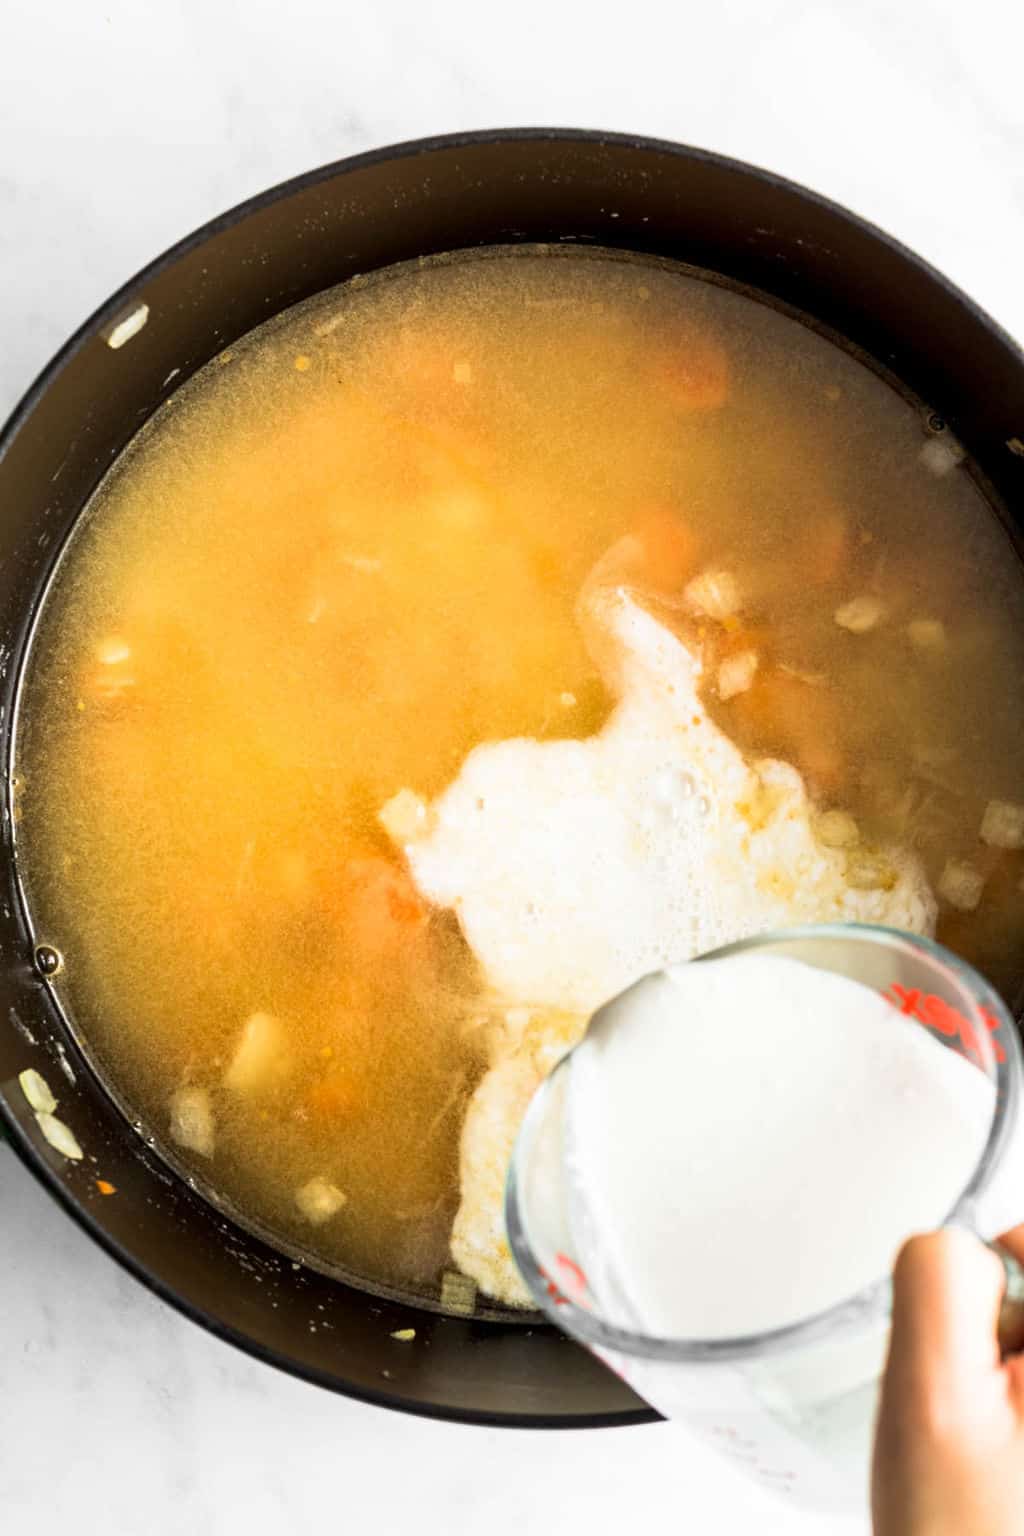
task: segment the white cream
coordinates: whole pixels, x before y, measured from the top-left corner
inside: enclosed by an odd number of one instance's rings
[[[862,889],[846,878],[847,853],[824,845],[815,835],[813,809],[800,774],[788,764],[768,759],[751,764],[708,715],[699,694],[701,660],[621,588],[593,593],[585,617],[594,650],[618,705],[602,732],[584,741],[513,740],[482,745],[468,755],[457,778],[429,809],[429,832],[403,843],[418,887],[432,903],[453,908],[493,990],[506,1000],[589,1013],[641,976],[759,930],[806,921],[855,920],[929,932],[934,922],[935,904],[917,860],[900,850],[883,851],[876,888]]]
[[[874,991],[852,980],[780,957],[750,955],[670,969],[641,983],[599,1013],[572,1060],[567,1102],[567,1143],[574,1203],[585,1211],[591,1241],[585,1264],[598,1293],[620,1312],[616,1319],[655,1336],[711,1339],[772,1330],[823,1312],[888,1274],[899,1247],[911,1233],[942,1224],[976,1168],[991,1125],[995,1093],[988,1077]]]

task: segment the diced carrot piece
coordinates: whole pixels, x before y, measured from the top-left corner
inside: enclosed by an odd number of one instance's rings
[[[730,384],[728,359],[722,347],[708,336],[695,335],[683,339],[669,352],[664,353],[655,365],[656,386],[676,409],[687,411],[705,411],[720,408],[728,397]]]
[[[409,326],[391,334],[376,347],[375,368],[387,377],[391,388],[412,404],[421,403],[432,409],[442,400],[461,406],[480,371],[473,361],[473,354],[478,352],[471,335],[441,335],[431,330]]]
[[[411,886],[407,887],[396,881],[386,887],[386,897],[388,912],[391,918],[397,923],[404,926],[419,926],[426,917],[425,905]]]
[[[368,425],[383,428],[419,460],[422,469],[434,483],[450,477],[473,489],[496,508],[502,501],[499,485],[492,477],[495,456],[493,442],[480,425],[465,421],[465,403],[474,393],[453,383],[451,355],[440,351],[429,358],[412,353],[382,356],[379,364],[394,387],[385,397],[350,384],[345,395],[348,406],[362,415]]]
[[[587,578],[587,586],[623,583],[634,583],[666,592],[678,591],[692,571],[696,557],[696,540],[676,509],[666,504],[654,504],[641,511],[631,529],[612,544],[594,565]]]
[[[694,535],[673,507],[656,505],[649,508],[640,515],[634,533],[642,552],[640,556],[642,579],[661,590],[678,589],[690,574],[696,562],[697,549]]]
[[[341,895],[342,917],[346,933],[355,938],[360,947],[372,951],[385,951],[401,945],[424,929],[429,915],[427,906],[418,893],[408,873],[382,857],[352,858],[343,870]]]
[[[817,790],[835,790],[842,781],[844,767],[839,726],[840,713],[837,700],[830,690],[813,686],[778,671],[769,671],[757,677],[751,689],[730,701],[731,717],[740,723],[748,749],[779,756],[794,763]]]
[[[837,579],[843,571],[849,552],[849,526],[845,514],[837,509],[829,509],[810,524],[803,538],[800,563],[807,579],[816,585],[826,585]]]
[[[359,1107],[361,1097],[351,1074],[337,1071],[314,1081],[305,1096],[306,1107],[318,1118],[330,1119],[349,1114]]]

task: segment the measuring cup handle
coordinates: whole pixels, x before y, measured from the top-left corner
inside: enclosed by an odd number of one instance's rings
[[[1005,1289],[998,1320],[997,1333],[1002,1356],[1018,1353],[1024,1348],[1024,1266],[997,1241],[992,1241],[987,1245],[1002,1263],[1005,1275]]]

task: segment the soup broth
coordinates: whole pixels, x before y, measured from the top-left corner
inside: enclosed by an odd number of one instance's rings
[[[188,1173],[276,1243],[368,1288],[438,1302],[459,1195],[459,1140],[467,1105],[487,1064],[495,998],[458,918],[420,893],[382,807],[419,814],[485,741],[588,739],[604,727],[614,702],[579,621],[580,592],[627,537],[636,562],[624,577],[673,632],[706,649],[703,696],[716,724],[753,759],[773,755],[798,768],[834,845],[856,824],[861,881],[881,880],[871,849],[892,842],[916,853],[939,900],[938,935],[1014,994],[1024,951],[1024,709],[1024,586],[1011,542],[942,427],[860,362],[793,317],[675,265],[608,252],[526,247],[476,252],[393,268],[298,305],[233,345],[168,399],[100,484],[63,555],[41,613],[20,703],[15,792],[19,861],[36,935],[62,952],[57,991],[80,1040],[123,1106]],[[743,600],[694,605],[690,582],[732,579]]]

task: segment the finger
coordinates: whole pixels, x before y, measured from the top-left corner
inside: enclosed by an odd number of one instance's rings
[[[997,1240],[1000,1246],[1004,1247],[1018,1263],[1024,1266],[1024,1224],[1015,1227],[1001,1234]]]
[[[1024,1348],[1024,1295],[1021,1288],[1021,1277],[1010,1274],[1001,1308],[998,1327],[998,1335],[1002,1356],[1019,1355]],[[1024,1269],[1024,1224],[1002,1234],[994,1245]]]
[[[1004,1272],[998,1258],[968,1232],[954,1227],[909,1240],[899,1255],[893,1277],[893,1324],[889,1363],[890,1383],[894,1391],[918,1396],[923,1391],[944,1397],[966,1391],[981,1377],[1000,1365],[996,1328],[1004,1287]]]

